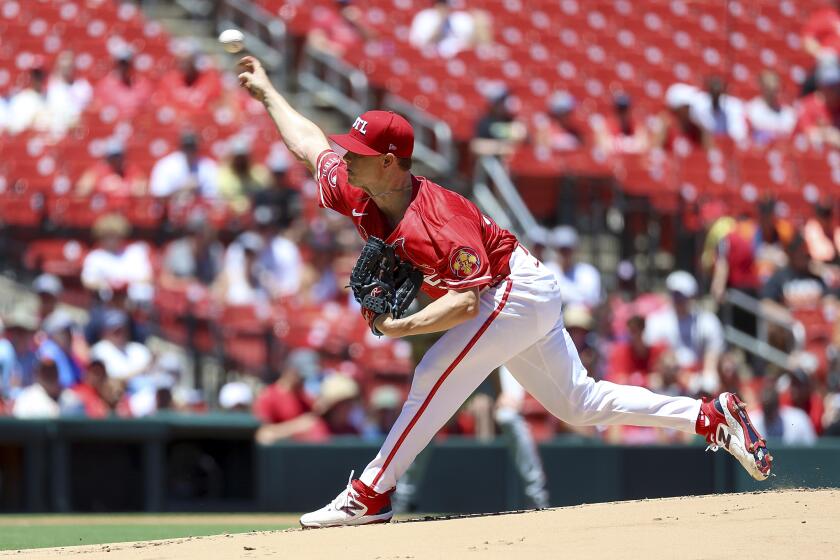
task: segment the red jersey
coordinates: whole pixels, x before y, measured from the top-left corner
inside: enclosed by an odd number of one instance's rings
[[[299,391],[291,391],[276,384],[272,384],[265,388],[255,401],[253,407],[253,414],[262,422],[268,424],[282,423],[293,420],[304,414],[313,412],[308,398]],[[321,417],[316,417],[311,427],[307,430],[296,435],[292,439],[299,441],[319,442],[329,439],[330,432],[326,423]]]
[[[819,43],[822,48],[833,50],[836,53],[840,53],[840,33],[837,32],[840,27],[840,13],[832,7],[826,6],[813,12],[810,16],[801,34],[806,37],[812,37]]]
[[[806,132],[812,128],[818,127],[835,126],[840,125],[840,114],[832,114],[828,108],[823,97],[818,91],[802,99],[799,108],[798,123],[797,121],[796,130]]]
[[[157,89],[164,93],[166,101],[174,106],[177,110],[189,115],[200,115],[205,113],[221,94],[222,85],[218,74],[215,70],[211,69],[201,72],[194,83],[188,86],[181,71],[174,70],[164,75]]]
[[[363,47],[365,39],[358,29],[341,15],[340,11],[332,8],[316,8],[312,13],[312,20],[310,26],[310,31],[318,30],[322,32],[329,42],[338,47],[341,52],[346,52],[355,49]]]
[[[95,86],[94,99],[102,107],[111,106],[117,108],[119,119],[130,119],[140,111],[148,101],[152,91],[152,86],[149,81],[142,77],[135,75],[132,79],[132,84],[128,86],[122,82],[114,71],[101,79]]]
[[[403,218],[392,230],[385,216],[365,192],[349,184],[346,166],[341,157],[332,150],[326,150],[318,157],[315,176],[319,186],[320,206],[332,209],[351,218],[363,239],[373,236],[379,237],[396,246],[398,255],[424,272],[423,291],[433,298],[439,298],[451,289],[462,289],[496,284],[509,275],[509,258],[518,243],[515,236],[482,214],[476,206],[465,198],[422,177],[412,176],[412,198]]]
[[[82,402],[86,416],[90,418],[104,418],[110,415],[111,410],[107,404],[102,398],[93,386],[85,383],[79,383],[71,389]]]
[[[753,223],[740,224],[721,241],[718,247],[719,258],[726,258],[729,270],[729,276],[727,280],[727,286],[743,290],[754,290],[760,287],[755,259],[755,253],[753,243],[755,229]]]

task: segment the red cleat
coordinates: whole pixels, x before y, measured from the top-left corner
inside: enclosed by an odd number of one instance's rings
[[[299,522],[303,528],[316,528],[389,522],[393,514],[390,499],[391,492],[379,494],[357,479],[352,479],[352,471],[347,486],[331,503],[320,509],[302,516]]]
[[[772,464],[772,457],[767,450],[766,442],[751,423],[744,404],[734,393],[722,393],[715,400],[703,400],[696,424],[696,431],[699,435],[704,436],[709,444],[707,450],[716,451],[721,447],[735,457],[753,478],[760,481],[766,480],[770,475]]]

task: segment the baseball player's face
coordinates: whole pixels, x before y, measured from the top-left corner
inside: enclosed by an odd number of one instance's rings
[[[383,171],[383,160],[387,155],[364,156],[347,151],[343,158],[347,166],[349,182],[355,186],[362,189],[368,194],[377,194],[378,191],[376,186],[380,183]]]

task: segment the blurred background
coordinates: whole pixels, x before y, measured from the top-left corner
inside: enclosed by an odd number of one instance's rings
[[[235,60],[215,42],[220,30],[237,27],[293,105],[330,132],[343,130],[367,108],[387,108],[404,114],[416,130],[415,171],[468,196],[554,270],[564,288],[566,323],[591,377],[699,397],[737,390],[776,451],[780,485],[837,484],[840,464],[840,381],[838,296],[840,266],[840,2],[780,0],[306,0],[0,0],[0,511],[309,509],[330,498],[351,467],[367,463],[398,414],[416,362],[434,338],[390,340],[373,337],[345,285],[362,243],[347,219],[319,209],[313,179],[288,153],[261,105],[237,87]],[[552,417],[503,371],[495,373],[446,425],[406,479],[397,504],[403,510],[475,511],[754,488],[739,472],[676,432],[646,428],[577,428]],[[673,475],[651,468],[652,464],[678,465]]]

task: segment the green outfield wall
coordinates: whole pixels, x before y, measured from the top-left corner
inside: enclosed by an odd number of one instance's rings
[[[252,442],[257,423],[248,415],[171,416],[142,419],[28,421],[0,418],[0,512],[169,511],[303,511],[322,506],[344,486],[352,468],[358,475],[377,450],[380,442],[339,438],[325,445],[287,443],[260,447]],[[813,447],[773,447],[776,476],[766,483],[753,482],[726,453],[705,453],[703,445],[667,446],[609,446],[576,437],[559,438],[540,446],[553,506],[618,500],[766,489],[776,487],[840,487],[840,440],[824,439]],[[487,443],[451,437],[432,446],[417,461],[423,468],[412,474],[418,485],[414,507],[419,511],[458,513],[500,511],[527,507],[520,481],[503,439]]]

